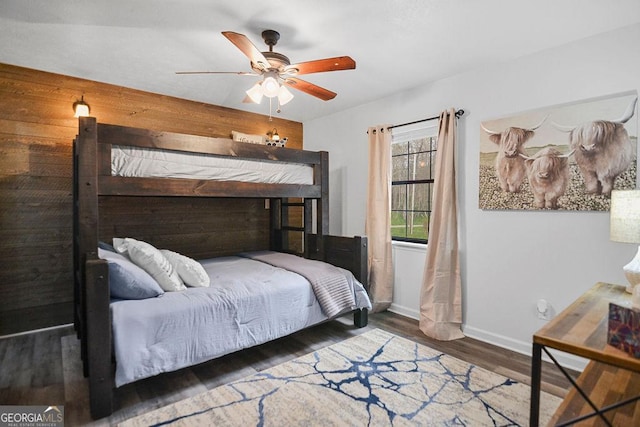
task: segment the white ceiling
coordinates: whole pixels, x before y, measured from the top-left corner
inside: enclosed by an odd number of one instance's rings
[[[338,93],[337,98],[326,102],[294,90],[295,98],[276,116],[303,122],[384,97],[396,91],[409,89],[446,77],[481,67],[488,67],[525,55],[640,22],[640,0],[232,0],[223,2],[214,0],[0,0],[0,62],[94,80],[187,99],[265,114],[269,113],[268,100],[259,105],[242,103],[244,92],[259,78],[233,75],[176,75],[174,71],[250,71],[249,60],[220,33],[227,30],[245,34],[260,50],[268,50],[260,35],[265,28],[281,32],[281,40],[274,50],[287,55],[293,63],[344,55],[350,55],[358,64],[355,70],[305,75],[304,79]]]

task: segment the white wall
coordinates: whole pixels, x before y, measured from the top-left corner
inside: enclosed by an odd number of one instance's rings
[[[394,268],[394,290],[393,301],[389,309],[391,311],[415,319],[419,319],[421,281],[425,270],[426,249],[426,245],[401,242],[393,242],[392,253]]]
[[[479,128],[482,121],[540,108],[623,92],[640,89],[640,24],[504,63],[491,63],[482,69],[449,78],[330,116],[304,123],[305,148],[330,151],[331,233],[352,235],[364,233],[368,152],[366,130],[370,125],[402,123],[435,115],[445,108],[462,108],[467,112],[459,122],[459,165],[460,241],[462,262],[465,334],[529,354],[532,334],[545,322],[537,318],[535,304],[539,298],[547,299],[555,312],[559,311],[598,281],[626,283],[621,268],[637,251],[633,245],[610,242],[608,234],[608,214],[603,212],[515,211],[483,211],[478,208]],[[422,275],[421,267],[413,278],[403,278],[394,303],[398,306],[412,303],[406,296],[418,292]],[[396,266],[406,264],[412,255],[395,249]],[[414,297],[415,306],[404,307],[409,312],[418,308]],[[323,138],[327,131],[332,135],[331,139]]]

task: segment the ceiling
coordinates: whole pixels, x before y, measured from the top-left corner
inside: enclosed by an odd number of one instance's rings
[[[259,78],[234,75],[176,75],[175,71],[250,71],[249,60],[220,31],[244,33],[260,50],[268,50],[260,35],[264,29],[276,29],[282,36],[274,50],[287,55],[293,63],[344,55],[350,55],[358,64],[355,70],[305,75],[303,79],[338,93],[335,99],[326,102],[294,90],[295,98],[274,116],[304,122],[473,69],[494,66],[498,63],[640,22],[640,0],[630,0],[272,0],[268,1],[248,0],[214,1],[210,0],[0,0],[0,62],[68,75],[268,115],[269,103],[264,99],[260,105],[242,103],[245,93]]]

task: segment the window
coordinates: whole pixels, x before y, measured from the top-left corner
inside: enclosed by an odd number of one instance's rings
[[[432,206],[432,198],[435,170],[435,162],[437,146],[437,123],[428,127],[423,123],[420,128],[406,129],[392,133],[392,190],[391,213],[391,234],[393,240],[421,243],[428,243],[428,229]]]

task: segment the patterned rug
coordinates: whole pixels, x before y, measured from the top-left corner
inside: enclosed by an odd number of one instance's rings
[[[530,387],[382,330],[374,330],[188,399],[128,420],[122,426],[174,425],[257,426],[387,426],[523,426],[528,425]],[[545,425],[559,404],[561,399],[545,393],[542,397],[540,424]]]

